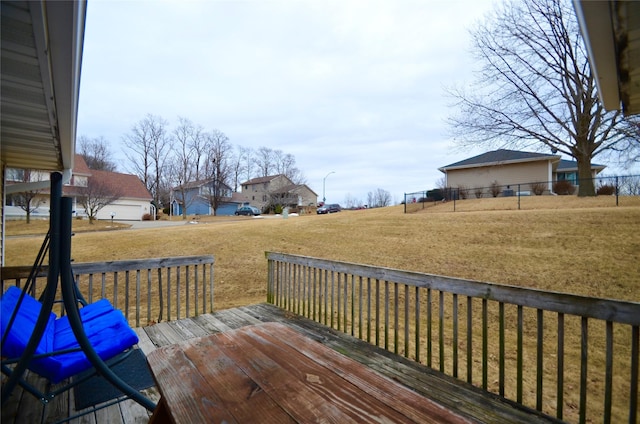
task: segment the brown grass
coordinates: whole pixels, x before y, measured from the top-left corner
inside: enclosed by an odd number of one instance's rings
[[[620,206],[615,208],[615,198],[608,196],[586,199],[569,196],[533,196],[521,199],[521,210],[517,210],[517,198],[473,199],[456,202],[456,213],[452,202],[432,205],[416,213],[404,214],[402,206],[371,210],[347,211],[330,215],[264,219],[213,217],[202,217],[198,225],[183,225],[158,229],[82,232],[82,221],[74,221],[73,258],[79,262],[187,255],[213,254],[215,258],[215,307],[221,309],[266,301],[266,268],[265,251],[275,251],[459,277],[583,295],[640,302],[640,198],[620,197]],[[7,227],[7,265],[30,265],[43,237],[10,237],[26,231],[11,222]],[[577,353],[566,351],[568,369],[565,384],[575,387]],[[565,419],[576,421],[577,392],[565,396]],[[545,319],[545,334],[552,338],[545,340],[545,353],[554,354],[554,319]],[[528,387],[535,387],[535,366],[526,367],[524,378]],[[555,402],[551,380],[545,387],[545,410]],[[525,329],[529,339],[535,341],[535,328],[530,326],[534,317],[525,317]],[[590,369],[602,369],[602,355],[590,354]],[[496,375],[495,343],[491,340],[490,375]],[[615,382],[613,387],[616,394],[628,390],[628,381]],[[579,330],[567,332],[567,344],[579,341]],[[553,360],[545,362],[545,379],[554,373]],[[534,345],[525,356],[526,363],[535,364]],[[590,340],[603,340],[595,336],[604,330],[590,327]],[[567,328],[579,328],[577,319],[567,317]],[[531,406],[535,393],[527,392],[524,403]],[[495,311],[489,311],[490,326],[496,326]],[[507,361],[513,363],[515,352],[507,351]],[[490,389],[496,391],[496,380],[489,378]],[[614,410],[614,417],[624,417],[625,411]],[[598,411],[601,403],[590,401],[591,407]],[[513,388],[516,380],[507,378],[507,386]],[[446,369],[451,369],[450,359],[447,355]],[[515,345],[508,334],[507,346]],[[628,341],[629,334],[616,335]],[[602,346],[597,346],[594,352],[603,352]],[[474,370],[474,383],[480,375]],[[474,352],[480,352],[480,346],[474,346]]]
[[[79,232],[78,227],[84,221],[74,221],[73,258],[79,262],[187,255],[213,254],[216,258],[215,275],[216,308],[220,309],[265,301],[266,295],[266,268],[265,251],[275,251],[445,275],[591,296],[640,301],[640,292],[637,287],[640,270],[640,198],[621,198],[620,207],[614,207],[610,196],[584,200],[573,196],[544,197],[532,196],[527,199],[530,209],[506,210],[498,202],[512,202],[514,199],[473,199],[457,202],[456,209],[466,206],[474,212],[451,212],[451,203],[435,205],[415,214],[404,214],[402,206],[368,210],[349,211],[323,216],[310,215],[290,218],[254,219],[202,218],[200,224],[157,229],[92,232]],[[30,265],[41,242],[41,237],[9,237],[6,241],[6,265]],[[7,236],[16,234],[21,230],[8,222]]]
[[[50,221],[42,219],[32,219],[28,225],[25,220],[10,220],[6,222],[6,231],[8,235],[13,236],[38,235],[44,235],[48,230]],[[131,227],[131,225],[117,222],[103,221],[96,221],[92,224],[87,220],[76,220],[78,219],[72,221],[73,227],[73,231],[77,233],[82,232],[108,231],[113,230],[127,229]]]

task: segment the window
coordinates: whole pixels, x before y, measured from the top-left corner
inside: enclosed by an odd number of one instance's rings
[[[577,172],[558,172],[557,175],[557,180],[560,181],[570,181],[572,184],[577,185],[578,178],[577,177]]]
[[[23,169],[7,168],[6,171],[6,181],[11,182],[22,182],[26,181],[25,178],[27,178],[27,171]]]

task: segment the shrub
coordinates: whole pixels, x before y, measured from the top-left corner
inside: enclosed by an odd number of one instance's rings
[[[148,213],[146,213],[142,216],[142,220],[145,221],[151,221],[152,219],[152,215]]]
[[[462,186],[458,186],[458,190],[459,196],[461,199],[466,199],[468,198],[469,190],[466,186],[460,185]]]
[[[604,184],[597,188],[597,195],[611,195],[615,194],[617,188],[613,185]]]
[[[559,195],[570,195],[574,194],[576,188],[571,181],[565,180],[561,180],[563,181],[558,181],[553,184],[553,192]]]
[[[497,181],[495,181],[491,183],[490,191],[493,198],[498,197],[498,194],[499,196],[501,190],[499,185]]]
[[[477,187],[475,188],[474,189],[474,193],[476,198],[478,198],[478,199],[483,197],[483,188],[481,187]]]
[[[445,195],[445,194],[442,189],[435,189],[427,191],[427,201],[440,201],[444,199]]]
[[[531,191],[536,195],[542,195],[544,192],[546,188],[546,186],[545,184],[540,182],[536,182],[531,184]]]

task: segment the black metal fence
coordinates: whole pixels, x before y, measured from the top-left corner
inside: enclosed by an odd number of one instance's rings
[[[578,185],[589,180],[567,179],[566,180],[546,181],[501,185],[497,181],[488,186],[463,186],[439,188],[409,193],[405,193],[403,202],[405,213],[416,212],[442,202],[453,202],[453,208],[455,212],[456,202],[471,199],[506,197],[514,199],[514,204],[520,210],[522,199],[532,196],[555,195],[576,195],[578,191]],[[597,196],[608,196],[612,199],[611,205],[619,206],[621,196],[640,196],[640,175],[628,175],[624,176],[601,176],[591,179],[594,184]]]

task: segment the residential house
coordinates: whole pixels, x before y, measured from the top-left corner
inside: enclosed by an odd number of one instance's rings
[[[241,184],[242,188],[242,194],[246,202],[253,206],[265,211],[279,205],[283,207],[287,207],[293,212],[304,213],[316,207],[317,203],[317,194],[305,184],[294,184],[289,178],[282,174],[255,178]]]
[[[531,191],[531,183],[544,183],[547,192],[552,192],[553,182],[563,180],[570,180],[574,185],[578,185],[577,174],[577,162],[562,159],[559,155],[500,149],[481,154],[464,160],[447,165],[438,169],[445,174],[446,186],[454,188],[464,187],[470,189],[481,187],[489,187],[495,183],[504,187],[509,186],[514,189],[521,184],[521,191]],[[604,165],[592,164],[592,176],[594,177],[606,167]]]
[[[104,220],[112,219],[141,221],[145,215],[155,216],[155,209],[151,203],[152,197],[140,179],[135,175],[89,169],[81,155],[74,155],[74,166],[68,183],[63,185],[63,195],[73,198],[73,209],[76,216],[83,217],[87,215],[79,200],[90,178],[98,179],[106,186],[115,188],[119,198],[112,203],[101,209],[97,214],[97,219]],[[33,217],[49,218],[49,206],[48,202],[49,192],[48,188],[43,188],[37,196],[36,201],[39,206],[33,213]],[[7,196],[6,216],[11,217],[22,216],[26,213],[19,207],[15,206],[11,196]],[[24,182],[24,170],[14,169],[7,173],[7,183]],[[48,181],[50,173],[42,171],[32,171],[29,175],[29,182]]]
[[[213,215],[214,213],[211,200],[214,193],[214,179],[206,179],[187,183],[171,189],[171,215],[182,215],[184,209],[188,215]],[[235,211],[242,203],[233,198],[233,190],[227,185],[223,183],[219,186],[221,201],[217,208],[216,215],[222,216],[227,215],[233,215]]]

